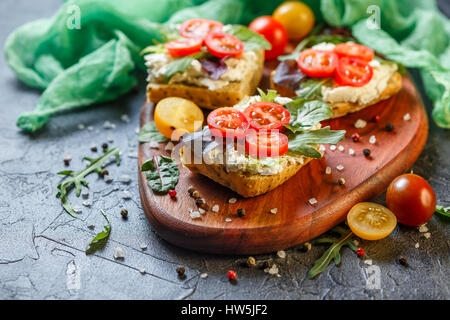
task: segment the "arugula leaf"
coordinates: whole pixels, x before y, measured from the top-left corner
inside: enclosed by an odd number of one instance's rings
[[[296,98],[309,99],[318,99],[322,98],[322,87],[332,82],[332,78],[319,79],[312,78],[305,81],[300,84],[300,89],[298,92],[298,97]]]
[[[86,176],[93,172],[100,173],[106,162],[111,156],[115,156],[117,165],[120,165],[120,149],[116,147],[106,150],[104,155],[96,159],[87,158],[87,157],[82,159],[90,162],[88,166],[83,170],[77,172],[69,170],[58,172],[58,174],[72,177],[62,182],[57,186],[58,192],[56,197],[61,199],[62,205],[66,212],[67,212],[76,219],[77,215],[74,210],[70,202],[67,197],[69,191],[75,187],[76,191],[76,196],[79,197],[81,193],[82,186],[88,187],[88,183],[85,179]]]
[[[296,132],[288,135],[289,140],[288,149],[289,153],[297,154],[312,158],[321,158],[322,156],[320,152],[312,146],[319,144],[336,144],[344,138],[346,131],[344,130],[330,130],[329,126],[322,128],[317,130]]]
[[[245,47],[245,51],[262,49],[269,50],[272,48],[271,44],[261,35],[255,32],[244,26],[240,25],[226,25],[223,29],[224,33],[230,34],[236,37],[243,42]]]
[[[319,239],[315,241],[315,243],[330,244],[331,245],[318,260],[316,260],[312,268],[308,271],[308,276],[310,279],[314,278],[321,273],[325,271],[331,262],[334,261],[335,265],[339,265],[341,261],[340,251],[342,247],[347,246],[356,252],[357,248],[352,239],[353,234],[352,231],[348,231],[340,227],[336,227],[333,231],[340,234],[341,237],[337,239],[329,237]]]
[[[164,71],[163,76],[165,83],[168,83],[172,76],[173,76],[178,73],[182,73],[186,71],[190,66],[194,60],[204,58],[208,56],[208,53],[203,51],[185,57],[176,59],[172,61],[168,64],[166,66],[165,73]]]
[[[160,143],[164,143],[169,141],[169,139],[162,135],[156,127],[155,123],[156,122],[152,121],[147,123],[143,126],[139,132],[138,137],[138,141],[142,143],[154,141]]]
[[[291,120],[287,128],[294,132],[311,129],[313,126],[321,121],[328,119],[334,114],[328,104],[320,100],[314,100],[306,101],[303,99],[297,99],[292,101],[284,106],[290,111],[291,115]]]
[[[306,38],[300,42],[291,54],[286,55],[278,57],[278,61],[291,60],[297,60],[298,57],[301,51],[323,42],[333,43],[334,44],[338,44],[350,41],[356,40],[353,38],[341,35],[313,35]]]
[[[172,158],[161,155],[159,156],[155,156],[151,159],[148,160],[142,165],[141,170],[142,172],[146,172],[147,182],[151,189],[155,192],[161,194],[166,194],[169,190],[174,189],[179,179],[179,170],[178,166]]]
[[[101,211],[102,215],[103,215],[107,222],[107,226],[104,226],[104,231],[99,232],[90,242],[87,246],[85,252],[87,255],[95,252],[104,248],[109,238],[111,231],[111,224],[106,214],[102,209]]]
[[[450,207],[445,207],[438,205],[436,205],[436,208],[435,212],[436,212],[449,218],[450,218]]]
[[[279,97],[280,96],[277,92],[276,90],[270,90],[272,89],[267,90],[267,94],[262,90],[259,88],[257,88],[257,90],[261,98],[261,101],[270,102],[274,102],[275,98]]]

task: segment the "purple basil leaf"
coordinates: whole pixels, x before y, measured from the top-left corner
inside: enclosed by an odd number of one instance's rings
[[[225,59],[228,57],[225,57],[221,59],[220,60],[216,58],[206,59],[201,59],[199,60],[201,64],[204,71],[207,72],[212,80],[217,80],[226,72],[228,68],[226,64],[225,63]]]
[[[306,76],[298,67],[296,60],[286,60],[281,62],[280,62],[276,70],[273,80],[275,84],[290,88],[292,90],[297,90],[299,84]]]

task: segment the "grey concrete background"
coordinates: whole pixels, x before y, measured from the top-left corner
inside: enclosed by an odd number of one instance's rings
[[[449,220],[436,216],[427,224],[432,237],[428,239],[415,228],[398,227],[389,238],[376,242],[360,241],[367,255],[364,261],[347,249],[343,250],[341,267],[332,266],[315,280],[308,280],[307,271],[324,251],[324,247],[314,246],[307,254],[296,248],[288,250],[285,260],[272,255],[257,256],[257,260],[272,259],[279,267],[281,277],[272,276],[259,269],[251,269],[240,266],[243,257],[205,255],[177,248],[160,239],[146,220],[140,204],[137,182],[137,137],[135,131],[138,125],[139,111],[144,99],[144,82],[142,76],[139,93],[128,95],[117,101],[83,111],[55,117],[42,131],[32,135],[21,133],[14,124],[20,113],[34,109],[39,97],[39,92],[24,85],[17,80],[2,58],[0,62],[0,104],[2,112],[0,125],[0,299],[450,299]],[[89,177],[92,208],[82,207],[82,198],[72,200],[83,209],[79,219],[73,219],[64,211],[55,196],[60,177],[55,173],[65,168],[62,160],[67,153],[73,157],[70,168],[82,168],[81,157],[92,155],[89,145],[106,143],[110,137],[115,141],[109,144],[123,149],[122,166],[111,165],[107,168],[115,179],[110,185],[93,175]],[[412,169],[431,183],[441,204],[450,206],[449,191],[450,132],[439,129],[431,122],[430,134],[425,150]],[[28,21],[52,15],[60,5],[59,0],[1,0],[0,5],[0,43],[3,47],[7,35],[17,27]],[[102,229],[104,221],[99,209],[106,209],[112,224],[112,234],[106,249],[92,256],[85,256],[84,249],[89,240]],[[238,272],[238,283],[232,286],[227,279],[226,272],[229,268]],[[122,247],[126,258],[121,262],[112,258],[115,247]],[[185,266],[187,278],[180,281],[175,270],[179,266]],[[129,185],[118,182],[117,178],[124,174],[131,175],[132,181]],[[410,267],[406,268],[397,263],[400,255],[407,257]],[[106,131],[103,127],[105,119],[117,125],[115,129]],[[121,207],[129,210],[129,219],[125,222],[120,215]],[[121,193],[127,189],[133,197],[129,200],[122,199]],[[78,123],[93,127],[92,131],[78,129]],[[369,283],[379,275],[379,286],[371,287]],[[126,113],[132,120],[126,124],[119,118]],[[449,10],[449,1],[441,1],[442,5]],[[95,225],[94,231],[87,228],[90,223]],[[376,201],[383,203],[385,197],[381,196]],[[140,268],[145,268],[146,274],[140,274]],[[207,279],[199,276],[203,273],[208,273]],[[149,247],[141,251],[141,243]],[[429,111],[432,105],[425,99]]]

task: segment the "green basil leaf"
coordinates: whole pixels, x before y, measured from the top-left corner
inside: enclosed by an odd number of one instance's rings
[[[334,114],[328,104],[320,100],[316,100],[306,101],[302,99],[297,99],[292,101],[284,106],[290,111],[291,115],[291,120],[288,127],[293,132],[311,129],[315,125],[321,121],[328,119]]]
[[[169,141],[169,139],[162,135],[156,127],[156,126],[153,120],[144,125],[141,129],[138,136],[138,141],[142,143],[154,141],[160,143],[164,143]]]
[[[285,55],[278,58],[279,61],[290,60],[297,60],[298,57],[301,51],[323,42],[337,44],[343,43],[356,40],[353,38],[341,35],[313,35],[306,38],[300,42],[291,54]]]
[[[274,102],[275,98],[279,97],[280,96],[277,92],[276,90],[270,90],[272,89],[267,90],[267,94],[262,90],[259,88],[257,88],[259,94],[261,98],[261,101],[270,102]]]
[[[167,63],[166,69],[163,75],[165,83],[168,83],[171,77],[174,75],[178,73],[182,73],[186,71],[194,60],[194,58],[188,56],[188,57],[181,58],[174,60],[168,64]]]
[[[288,150],[290,153],[297,154],[312,158],[321,158],[322,156],[318,150],[314,148],[314,145],[323,144],[336,144],[341,141],[344,137],[346,132],[345,130],[330,130],[330,127],[326,127],[318,130],[308,131],[303,131],[294,133],[290,133],[288,136],[289,139]]]
[[[230,34],[236,37],[243,42],[245,47],[245,51],[254,50],[262,50],[260,49],[270,50],[272,46],[263,36],[255,32],[244,26],[240,25],[226,25],[223,30],[225,33]]]
[[[322,87],[332,83],[332,82],[331,78],[319,79],[312,78],[302,82],[300,85],[300,89],[298,92],[298,97],[296,98],[309,99],[318,99],[322,98]]]
[[[91,254],[95,252],[104,248],[109,238],[111,231],[111,224],[106,214],[102,209],[101,211],[102,215],[104,216],[107,222],[107,226],[104,226],[104,231],[99,232],[90,242],[87,247],[85,251],[86,254]]]
[[[446,208],[442,206],[438,205],[437,206],[435,211],[440,214],[450,218],[450,207],[446,207]]]
[[[176,163],[172,158],[160,155],[146,161],[141,167],[141,171],[146,173],[147,178],[147,182],[150,187],[155,193],[164,194],[168,192],[169,190],[174,189],[179,179],[179,169]]]

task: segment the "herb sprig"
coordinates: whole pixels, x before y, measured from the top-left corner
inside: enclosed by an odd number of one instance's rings
[[[116,147],[106,150],[105,154],[100,157],[96,159],[86,157],[82,160],[87,160],[89,163],[86,168],[80,171],[65,170],[57,173],[71,178],[66,179],[57,186],[58,192],[56,197],[61,199],[62,205],[66,212],[67,212],[76,219],[77,215],[73,208],[71,203],[68,199],[68,192],[74,188],[76,189],[76,196],[79,197],[82,190],[82,186],[88,187],[88,183],[85,179],[86,176],[93,172],[100,174],[103,167],[104,167],[105,163],[110,157],[114,156],[116,160],[117,165],[120,165],[120,149]]]
[[[332,261],[338,266],[341,262],[341,258],[340,251],[345,245],[354,251],[358,249],[352,239],[353,235],[352,231],[340,226],[333,228],[332,232],[340,235],[340,238],[329,237],[325,237],[317,239],[314,243],[321,244],[331,244],[331,245],[318,260],[316,260],[313,267],[309,270],[308,275],[310,279],[314,278],[321,273],[324,272]]]
[[[102,209],[101,211],[102,215],[103,215],[107,222],[107,225],[104,226],[104,231],[99,232],[90,242],[87,246],[85,252],[87,255],[95,252],[104,248],[109,238],[111,231],[111,224],[106,214]]]
[[[435,211],[436,212],[440,214],[449,218],[450,218],[450,207],[444,207],[440,205],[437,205]]]
[[[179,179],[179,170],[178,166],[175,161],[171,157],[161,155],[155,156],[142,164],[141,171],[145,173],[147,177],[147,182],[150,187],[155,193],[162,194],[166,194],[169,190],[174,189]]]

